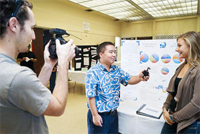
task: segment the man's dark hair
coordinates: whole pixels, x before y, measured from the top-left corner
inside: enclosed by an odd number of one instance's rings
[[[99,55],[101,51],[103,54],[105,50],[105,48],[108,44],[109,45],[116,46],[111,42],[104,42],[102,43],[98,46],[97,52],[98,58],[99,60],[100,57]]]
[[[8,22],[11,17],[16,17],[19,23],[22,27],[22,30],[25,23],[25,21],[29,19],[27,7],[29,7],[31,9],[33,8],[32,4],[26,0],[0,0],[0,38],[4,38],[3,37],[6,32],[6,29],[8,25]]]

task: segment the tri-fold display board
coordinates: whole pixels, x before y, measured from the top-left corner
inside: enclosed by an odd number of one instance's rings
[[[78,57],[77,55],[74,59],[74,70],[77,71],[81,71],[83,67],[84,68],[88,68],[88,69],[97,63],[97,49],[98,45],[85,45],[83,46],[78,46],[79,50],[79,52]]]
[[[173,75],[174,74],[176,69],[180,64],[184,62],[184,60],[179,58],[179,55],[175,50],[177,46],[177,42],[176,39],[168,39],[164,40],[122,40],[121,45],[121,68],[125,71],[132,75],[138,75],[141,71],[150,67],[151,69],[149,70],[150,76],[149,80],[146,82],[139,82],[141,83],[135,85],[121,86],[121,99],[131,99],[134,101],[142,101],[144,105],[145,104],[148,104],[145,106],[156,106],[160,108],[161,109],[164,102],[166,98],[167,94],[166,90],[170,79]]]

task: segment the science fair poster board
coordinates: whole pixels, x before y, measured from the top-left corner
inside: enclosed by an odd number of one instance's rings
[[[139,82],[141,83],[135,85],[121,86],[120,98],[121,100],[126,99],[131,99],[134,101],[142,101],[146,104],[148,104],[162,106],[164,101],[165,101],[167,94],[166,89],[168,85],[170,79],[174,74],[176,69],[183,61],[183,60],[179,58],[179,55],[175,50],[177,46],[177,42],[176,39],[169,39],[165,40],[122,40],[121,43],[121,68],[125,71],[132,75],[137,75],[143,70],[148,68],[146,67],[150,67],[149,74],[150,72],[150,79],[146,82]]]

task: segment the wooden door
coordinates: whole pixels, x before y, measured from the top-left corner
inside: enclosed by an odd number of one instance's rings
[[[34,63],[34,66],[35,72],[37,75],[38,76],[42,67],[44,63],[44,57],[43,53],[44,51],[43,36],[43,29],[41,28],[35,28],[35,32],[36,38],[37,39],[33,40],[32,45],[32,50],[35,54],[37,58],[37,62]]]

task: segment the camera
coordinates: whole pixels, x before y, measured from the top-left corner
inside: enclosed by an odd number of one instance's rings
[[[143,75],[143,79],[145,79],[145,77],[149,76],[149,71],[147,71],[151,68],[149,67],[148,66],[147,70],[144,70]]]
[[[50,56],[48,56],[52,59],[57,59],[58,57],[57,58],[56,47],[56,39],[57,39],[59,40],[61,45],[63,45],[67,43],[67,41],[61,36],[65,35],[70,36],[70,34],[68,34],[65,30],[56,28],[52,29],[51,30],[50,28],[49,33],[53,35],[53,36],[50,43],[49,50]],[[75,53],[77,56],[79,52],[77,46],[75,49]]]

